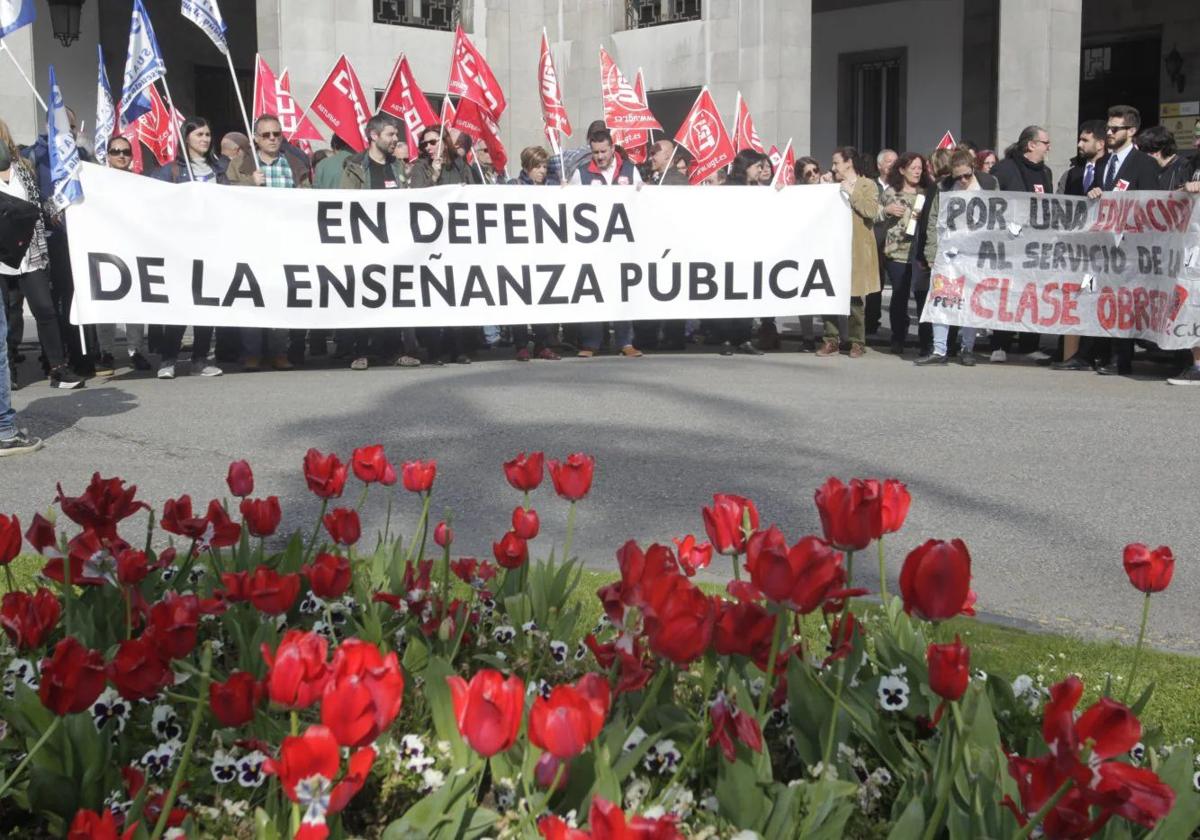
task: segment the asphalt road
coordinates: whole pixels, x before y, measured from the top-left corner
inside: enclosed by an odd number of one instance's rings
[[[1200,473],[1195,422],[1200,405],[1200,389],[1170,388],[1159,379],[1102,378],[1089,373],[1053,373],[1027,363],[925,369],[874,351],[862,360],[821,359],[793,352],[729,359],[696,350],[686,354],[517,364],[504,352],[469,366],[373,369],[364,373],[325,369],[162,381],[131,373],[69,393],[34,384],[14,395],[22,424],[48,440],[42,453],[0,461],[0,511],[20,513],[23,522],[52,503],[57,481],[71,494],[81,491],[92,471],[125,477],[153,504],[186,492],[203,501],[223,494],[228,461],[247,457],[256,471],[258,495],[279,494],[288,524],[308,528],[318,507],[301,478],[300,461],[309,446],[347,456],[355,445],[382,442],[395,463],[416,457],[438,459],[435,510],[453,509],[458,551],[490,557],[490,542],[502,534],[519,496],[504,481],[500,463],[521,450],[543,449],[550,457],[582,449],[595,455],[599,466],[592,494],[579,508],[576,548],[592,567],[615,568],[614,550],[630,537],[646,543],[704,530],[699,510],[716,490],[755,498],[765,520],[779,523],[791,540],[820,529],[811,493],[828,475],[900,477],[915,497],[906,528],[889,543],[893,587],[904,553],[928,537],[963,537],[972,550],[980,610],[1006,619],[1089,636],[1132,638],[1142,605],[1121,571],[1121,548],[1132,540],[1172,546],[1179,560],[1173,586],[1155,601],[1151,638],[1162,647],[1200,653],[1200,574],[1192,570],[1200,553],[1195,480]],[[533,498],[543,520],[542,553],[563,539],[566,508],[547,483]],[[381,528],[386,504],[379,495],[368,505],[367,527]],[[398,510],[409,529],[416,518],[416,502],[404,493]],[[875,587],[874,559],[857,564]]]

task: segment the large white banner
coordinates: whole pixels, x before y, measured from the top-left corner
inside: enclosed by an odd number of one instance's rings
[[[926,321],[1003,330],[1149,339],[1165,349],[1185,349],[1200,345],[1200,224],[1196,199],[1184,192],[1112,192],[1097,200],[1067,196],[1002,192],[942,193],[937,227],[939,250],[922,318]]]
[[[85,164],[83,174],[84,200],[67,211],[76,290],[73,322],[312,328],[435,326],[839,314],[849,311],[851,216],[837,186],[790,187],[783,190],[682,187],[448,187],[422,190],[358,191],[290,190],[196,184],[176,185]]]

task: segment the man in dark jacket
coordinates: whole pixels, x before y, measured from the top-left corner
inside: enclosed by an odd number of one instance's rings
[[[1140,113],[1136,108],[1126,105],[1115,105],[1108,109],[1106,129],[1106,155],[1101,161],[1099,167],[1101,178],[1088,192],[1088,198],[1099,199],[1105,191],[1154,190],[1159,188],[1159,166],[1150,156],[1135,147],[1133,140],[1140,127]],[[1109,361],[1096,370],[1102,375],[1129,375],[1132,371],[1134,339],[1113,339],[1110,343]]]
[[[1005,159],[997,163],[991,173],[996,178],[1000,191],[1009,191],[1035,193],[1052,193],[1054,183],[1051,169],[1044,163],[1050,148],[1050,139],[1047,131],[1040,126],[1030,125],[1023,129],[1015,143],[1007,149]],[[991,341],[991,362],[996,363],[1005,362],[1016,337],[1018,352],[1029,355],[1036,360],[1048,358],[1039,351],[1040,334],[1034,333],[1021,333],[993,330]]]

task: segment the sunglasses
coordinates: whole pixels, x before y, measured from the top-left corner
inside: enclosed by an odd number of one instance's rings
[[[807,169],[802,172],[802,176],[806,178],[811,177],[817,176],[819,173],[819,171],[815,169]]]
[[[420,145],[423,147],[428,146],[436,146],[439,141],[435,139],[427,140],[422,141]]]
[[[107,153],[109,157],[131,157],[132,153],[131,149],[120,148],[122,149],[110,149]]]
[[[1106,133],[1115,133],[1121,131],[1129,130],[1132,127],[1121,125],[1106,125]]]
[[[281,131],[268,132],[260,132],[257,136],[261,139],[274,139],[279,138],[283,135]]]

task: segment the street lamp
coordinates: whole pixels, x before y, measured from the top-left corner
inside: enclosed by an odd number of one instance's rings
[[[81,7],[86,0],[48,0],[51,22],[54,35],[65,48],[78,40],[80,32]]]

